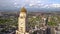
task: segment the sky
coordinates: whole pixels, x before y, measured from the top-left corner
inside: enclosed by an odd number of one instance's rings
[[[35,8],[39,9],[43,8],[48,9],[55,9],[55,8],[60,10],[59,7],[60,9],[60,0],[0,0],[0,10],[17,10],[21,8],[22,7],[31,8]]]

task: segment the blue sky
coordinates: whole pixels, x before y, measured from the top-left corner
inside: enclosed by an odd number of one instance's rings
[[[11,10],[20,9],[18,8],[25,6],[23,7],[30,8],[60,8],[60,0],[0,0],[0,10]]]

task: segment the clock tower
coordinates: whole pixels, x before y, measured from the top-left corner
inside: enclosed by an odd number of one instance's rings
[[[26,22],[27,12],[25,8],[23,8],[25,7],[21,8],[20,13],[18,19],[18,31],[17,29],[16,34],[29,34],[27,33],[26,32]]]

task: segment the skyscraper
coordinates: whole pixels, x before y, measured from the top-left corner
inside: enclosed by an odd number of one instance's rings
[[[29,34],[27,33],[26,32],[26,20],[27,12],[25,8],[23,7],[20,11],[20,13],[18,19],[18,31],[17,29],[16,34]]]

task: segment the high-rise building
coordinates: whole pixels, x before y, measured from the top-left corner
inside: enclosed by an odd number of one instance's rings
[[[23,7],[20,11],[20,13],[18,19],[18,31],[17,29],[16,34],[29,34],[27,33],[26,32],[26,20],[27,12],[25,8]]]

